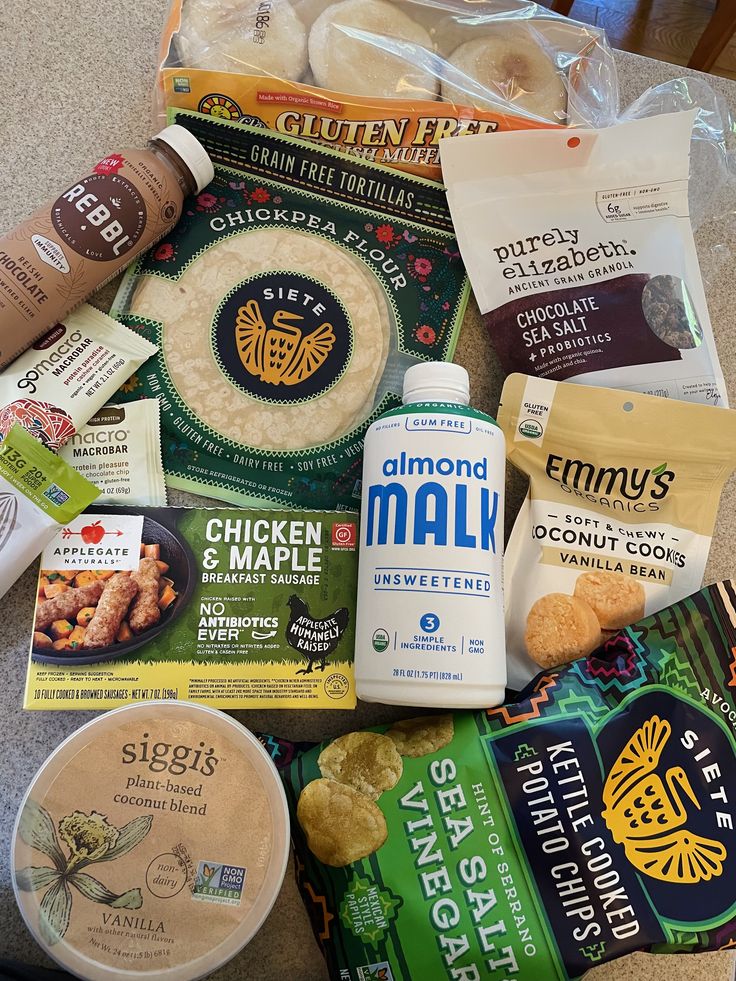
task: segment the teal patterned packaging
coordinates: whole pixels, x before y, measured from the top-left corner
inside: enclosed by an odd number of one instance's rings
[[[162,411],[162,448],[168,485],[237,503],[358,509],[363,435],[374,418],[398,405],[405,368],[422,360],[449,360],[452,356],[469,291],[442,186],[303,141],[185,111],[170,111],[171,120],[189,129],[206,147],[216,166],[215,179],[203,192],[187,201],[178,227],[129,270],[114,303],[115,316],[159,346],[159,350],[124,387],[117,400],[158,397]]]
[[[298,883],[332,979],[343,981],[501,981],[565,981],[598,964],[637,950],[674,953],[727,949],[735,946],[736,804],[736,588],[721,581],[619,632],[589,657],[539,675],[514,702],[482,712],[435,715],[350,734],[306,751],[264,736],[264,743],[282,770],[291,813]]]

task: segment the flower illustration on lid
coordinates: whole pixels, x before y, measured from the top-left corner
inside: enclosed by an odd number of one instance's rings
[[[425,258],[419,257],[414,260],[414,269],[418,276],[427,276],[432,272],[433,266],[430,260]]]
[[[395,236],[393,226],[388,224],[378,225],[375,231],[376,238],[380,242],[387,244],[393,243]]]
[[[112,891],[97,879],[82,870],[96,863],[113,861],[133,850],[149,833],[154,818],[150,815],[139,816],[118,829],[105,816],[93,810],[89,814],[77,810],[58,821],[58,837],[51,814],[30,798],[22,811],[19,826],[19,834],[23,841],[52,860],[52,865],[29,866],[15,870],[15,880],[19,889],[26,892],[45,892],[39,904],[39,929],[44,940],[50,947],[62,940],[70,923],[73,901],[72,887],[86,899],[116,909],[139,910],[143,903],[141,888],[135,887],[119,894]],[[59,838],[67,847],[68,855],[64,853]]]
[[[251,194],[251,199],[256,202],[261,203],[265,203],[269,201],[271,196],[268,190],[262,187],[256,187]]]

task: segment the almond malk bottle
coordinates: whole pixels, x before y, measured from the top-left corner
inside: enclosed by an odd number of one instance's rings
[[[357,693],[362,700],[414,706],[457,708],[487,708],[503,702],[506,678],[503,595],[502,584],[505,445],[503,434],[491,417],[469,407],[469,379],[464,367],[437,362],[411,366],[404,375],[403,406],[389,411],[373,423],[365,436],[355,662]]]

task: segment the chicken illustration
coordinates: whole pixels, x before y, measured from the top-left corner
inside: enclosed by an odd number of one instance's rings
[[[667,768],[663,779],[656,772],[663,750],[671,734],[670,723],[654,715],[637,730],[619,755],[606,780],[602,796],[605,807],[602,816],[617,843],[623,844],[627,859],[642,873],[667,882],[692,884],[721,875],[727,852],[721,842],[687,831],[688,807],[700,810],[700,804],[683,768],[678,766]]]
[[[292,323],[305,319],[299,315],[280,309],[273,315],[271,328],[267,326],[257,300],[250,300],[239,309],[235,327],[237,348],[242,364],[249,373],[258,377],[261,381],[275,385],[294,385],[311,376],[327,359],[335,343],[335,335],[331,324],[323,323],[312,332],[305,335],[300,327]]]
[[[292,594],[287,601],[291,611],[289,621],[286,628],[286,639],[288,644],[307,660],[306,668],[296,670],[296,674],[310,674],[315,666],[324,671],[328,657],[337,647],[349,623],[349,609],[341,608],[328,616],[318,619],[311,616],[308,604],[296,594]]]

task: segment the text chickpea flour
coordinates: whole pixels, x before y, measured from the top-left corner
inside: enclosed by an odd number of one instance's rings
[[[226,716],[202,706],[174,701],[145,703],[109,713],[84,726],[63,743],[36,775],[21,806],[13,839],[14,882],[18,903],[28,927],[50,956],[70,972],[89,979],[116,978],[129,970],[152,978],[174,973],[178,980],[198,978],[224,964],[250,940],[268,914],[282,882],[288,851],[288,820],[283,792],[272,764],[255,737]]]

